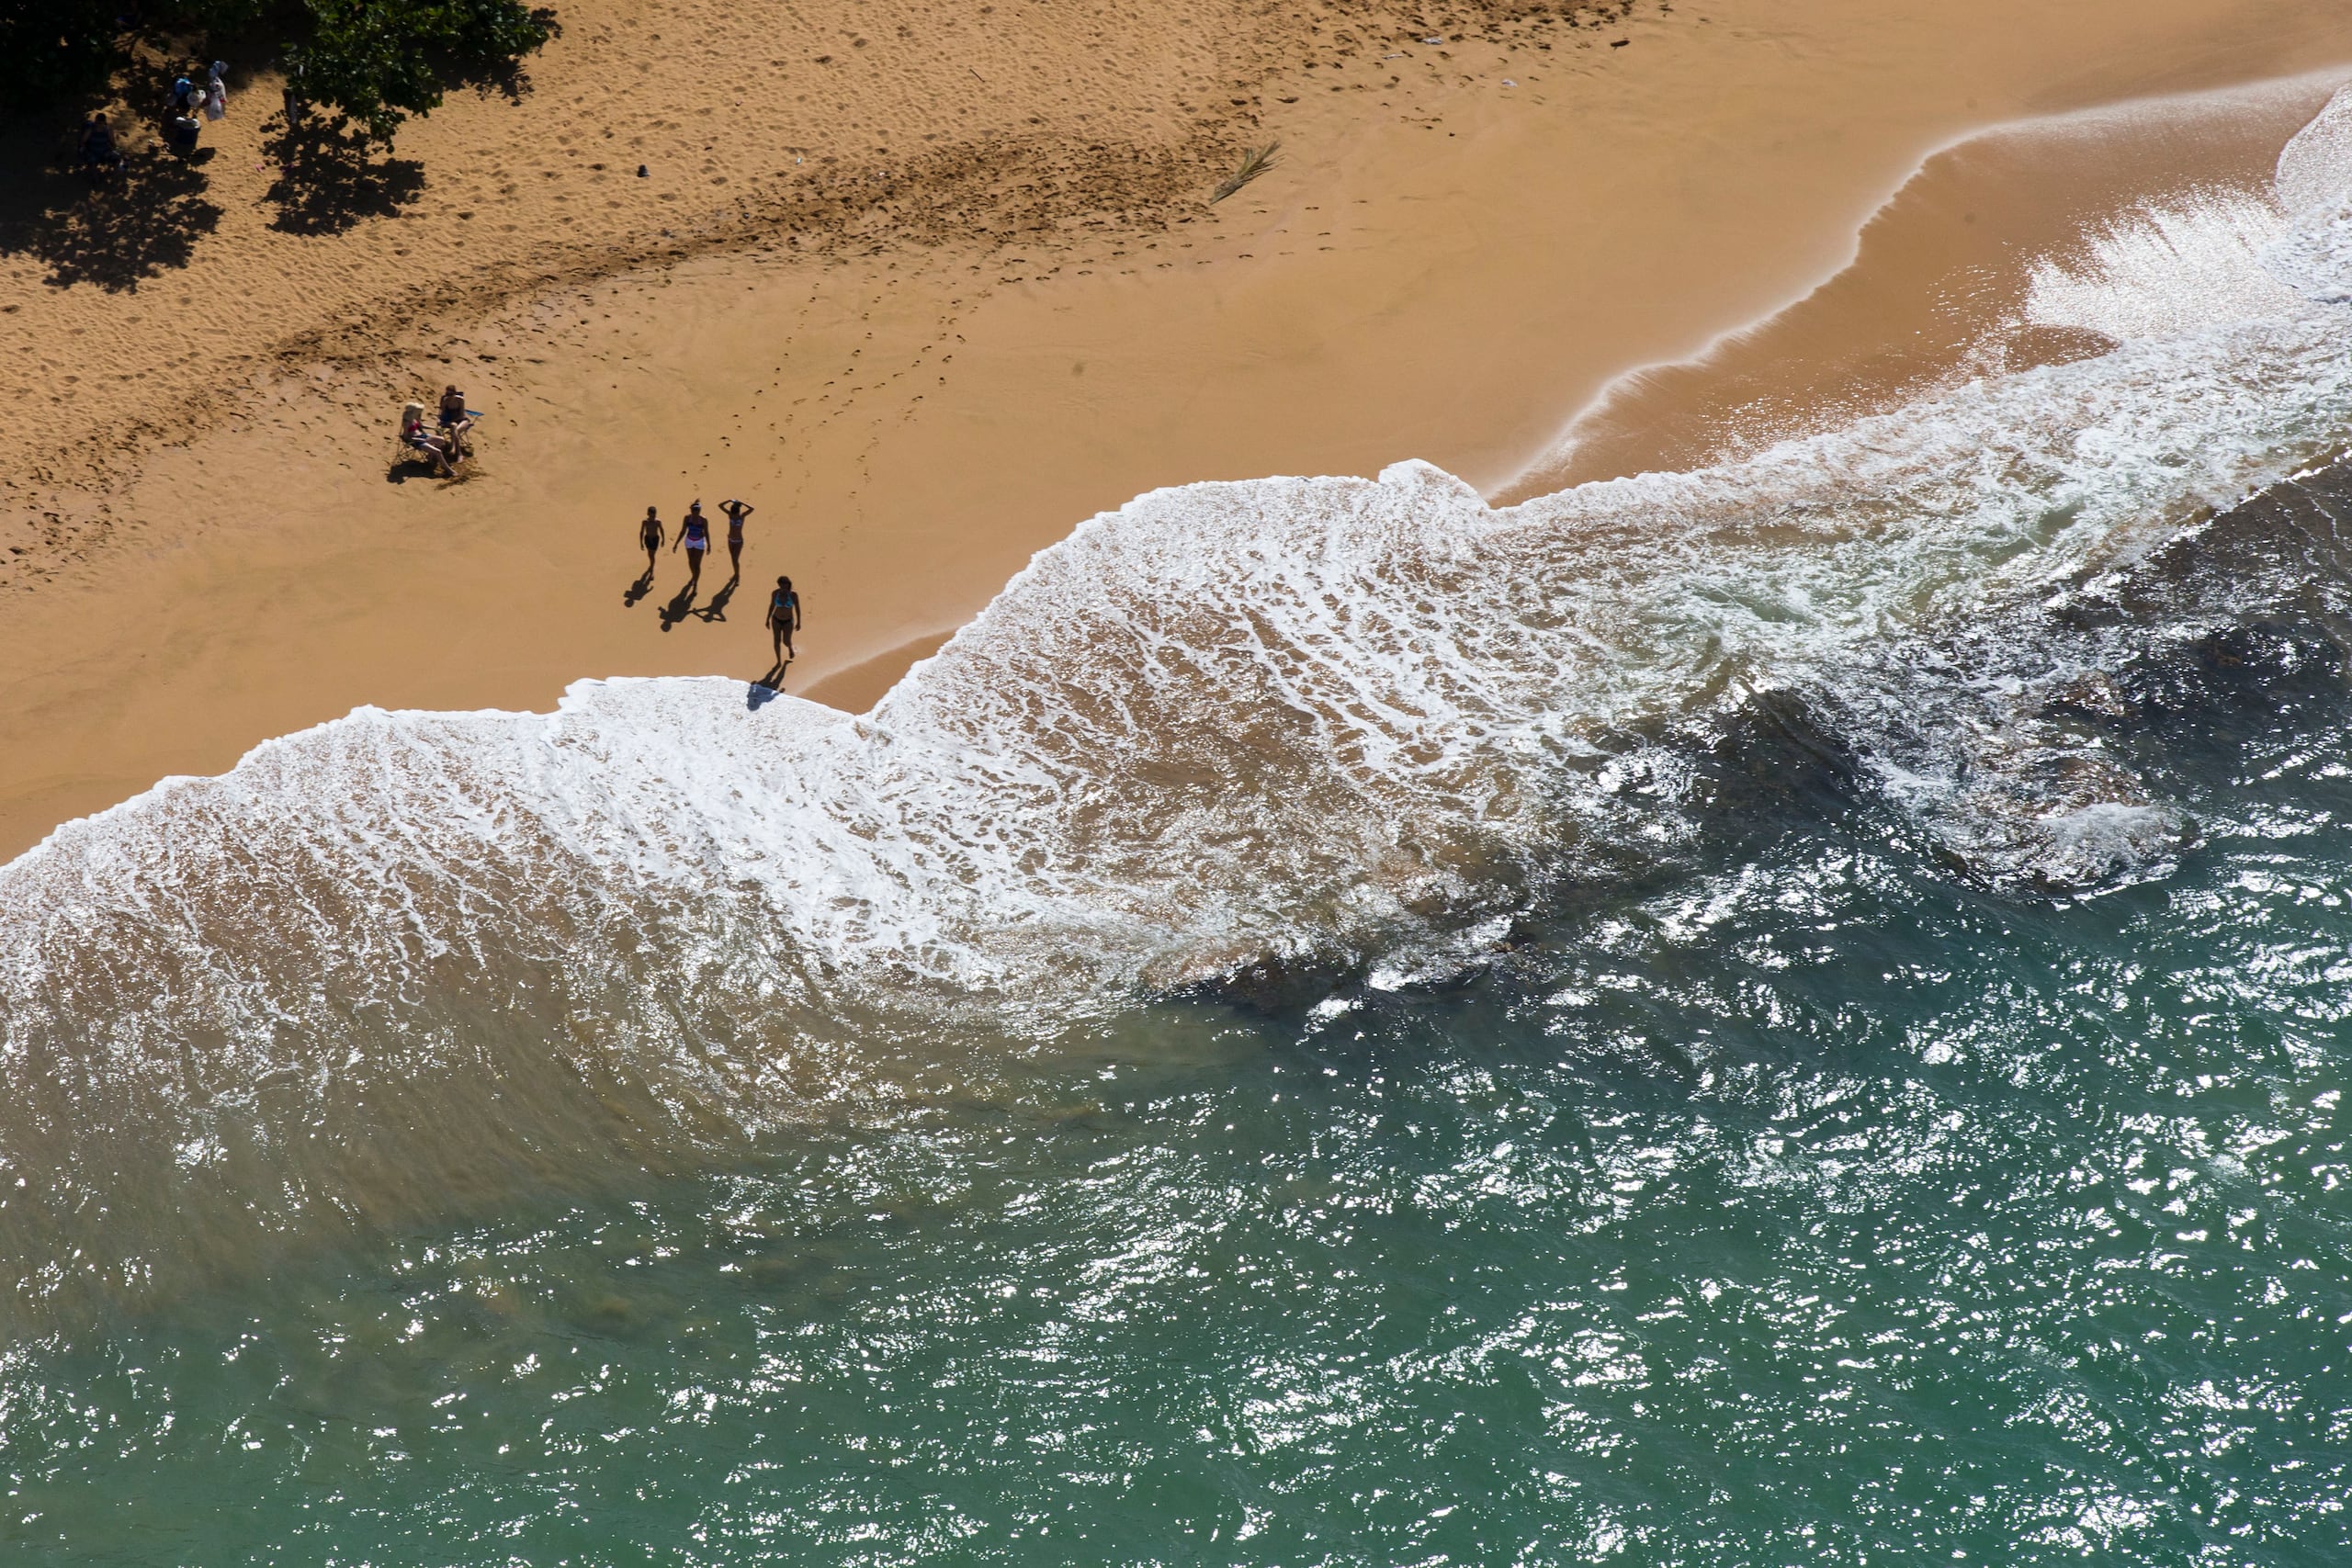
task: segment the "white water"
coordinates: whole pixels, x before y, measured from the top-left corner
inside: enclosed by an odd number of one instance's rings
[[[2274,181],[2276,197],[2289,220],[2261,258],[2272,276],[2314,301],[2329,305],[2352,301],[2352,188],[2347,188],[2346,171],[2352,171],[2352,102],[2340,94],[2282,150]]]
[[[1988,380],[1715,470],[1599,483],[1498,512],[1430,466],[1402,463],[1374,480],[1281,479],[1183,487],[1143,497],[1042,553],[977,621],[859,721],[786,697],[753,709],[731,682],[583,682],[553,716],[359,714],[260,749],[222,780],[176,782],[58,835],[0,874],[17,996],[42,983],[54,935],[104,909],[151,921],[175,910],[200,949],[222,874],[259,840],[277,875],[381,889],[381,919],[430,943],[462,941],[464,866],[554,856],[599,891],[690,903],[712,888],[749,895],[788,947],[839,972],[1068,1006],[1301,951],[1377,949],[1480,902],[1492,881],[1582,841],[1662,842],[1679,831],[1668,800],[1625,806],[1610,759],[1774,687],[1862,691],[1893,650],[1976,625],[2089,568],[2128,560],[2190,519],[2310,460],[2348,426],[2345,317],[2280,286],[2268,271],[2280,246],[2318,243],[2290,209],[2328,224],[2352,164],[2341,99],[2282,155],[2279,189],[2154,210],[2041,266],[2025,313],[2125,340],[2102,358]],[[294,938],[305,902],[272,883],[241,895]],[[1916,730],[1899,689],[1858,727]],[[311,939],[343,949],[370,933],[317,927]]]
[[[1672,862],[1705,827],[1688,764],[1769,693],[1804,705],[1922,838],[1993,884],[2080,887],[2161,861],[2178,838],[2174,814],[2097,745],[2041,721],[2050,694],[2098,674],[2083,648],[2039,638],[2033,617],[2121,572],[2213,510],[2335,449],[2352,423],[2352,315],[2325,303],[2352,171],[2342,98],[2282,156],[2279,186],[2152,211],[2043,265],[2024,310],[2121,339],[2106,356],[1988,379],[1713,470],[1601,482],[1502,510],[1420,462],[1367,479],[1274,479],[1163,490],[1079,527],[862,719],[718,680],[582,682],[553,715],[359,713],[260,748],[222,778],[176,781],[57,834],[0,872],[0,1067],[20,1109],[0,1130],[0,1175],[40,1145],[52,1162],[169,1105],[152,1135],[183,1170],[235,1158],[224,1124],[266,1142],[254,1084],[297,1083],[323,1127],[332,1103],[454,1072],[489,1021],[526,1019],[516,1053],[480,1070],[503,1082],[531,1052],[632,1068],[662,1102],[756,1124],[790,1064],[730,1057],[692,1010],[706,1007],[769,1040],[825,1035],[824,1021],[971,1012],[1015,1034],[1242,970],[1372,968],[1388,978],[1441,973],[1556,882]]]

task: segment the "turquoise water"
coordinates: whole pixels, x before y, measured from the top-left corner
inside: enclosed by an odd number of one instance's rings
[[[171,1298],[16,1358],[0,1386],[1,1534],[15,1561],[68,1563],[1412,1562],[2342,1562],[2352,1481],[2352,1197],[2340,1095],[2351,1063],[2345,697],[2311,643],[2211,646],[2168,678],[2199,685],[2159,723],[2168,787],[2196,809],[2199,838],[2171,874],[2075,902],[1999,897],[1944,874],[1781,738],[1724,765],[1726,816],[1713,862],[1651,888],[1561,898],[1480,974],[1432,993],[1340,985],[1320,1010],[1174,1003],[882,1112],[805,1129],[703,1171],[633,1178],[597,1200],[520,1199],[491,1223],[385,1233],[273,1258],[265,1276]]]

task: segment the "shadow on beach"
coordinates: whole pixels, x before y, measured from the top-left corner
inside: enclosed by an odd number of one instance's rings
[[[754,712],[783,694],[783,683],[791,660],[786,660],[772,666],[769,671],[748,685],[746,695],[746,707]]]
[[[731,576],[707,604],[691,613],[707,624],[725,621],[725,609],[740,583],[740,578]]]
[[[154,147],[127,149],[123,165],[115,171],[85,175],[74,168],[70,149],[47,161],[24,156],[0,181],[0,256],[28,256],[47,269],[46,282],[60,288],[87,283],[111,292],[135,291],[141,281],[187,265],[199,241],[217,228],[223,210],[205,195],[209,181],[200,166],[213,155],[209,148],[184,159]]]
[[[395,216],[420,198],[425,183],[423,164],[412,158],[371,158],[368,142],[336,120],[280,114],[267,121],[263,150],[279,170],[265,197],[278,209],[270,227],[284,232],[312,235],[342,233],[369,219]]]
[[[667,632],[693,614],[698,591],[698,581],[690,579],[660,610],[661,630]]]

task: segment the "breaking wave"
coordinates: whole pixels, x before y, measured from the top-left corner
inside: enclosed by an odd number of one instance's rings
[[[2022,311],[2116,340],[2101,356],[1986,379],[1714,469],[1599,482],[1500,510],[1427,463],[1379,475],[1192,485],[1146,495],[1040,554],[978,618],[862,717],[715,679],[582,682],[553,714],[359,712],[257,749],[226,776],[172,780],[0,867],[0,1225],[19,1309],[79,1285],[138,1288],[166,1231],[253,1235],[505,1187],[586,1148],[664,1159],[892,1088],[884,1041],[1051,1035],[1171,993],[1289,998],[1444,979],[1543,909],[1695,866],[1746,797],[1724,784],[1725,755],[1833,772],[1851,809],[1875,811],[1931,865],[2014,897],[2070,896],[2161,873],[2196,829],[2123,734],[2222,656],[2256,664],[2335,660],[2347,575],[2335,458],[2352,415],[2352,319],[2341,308],[2352,167],[2342,97],[2282,154],[2277,187],[2154,210],[2044,263]]]

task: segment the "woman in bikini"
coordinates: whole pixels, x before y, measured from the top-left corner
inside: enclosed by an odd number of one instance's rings
[[[743,521],[755,508],[738,499],[730,499],[721,503],[721,509],[729,520],[727,543],[730,558],[730,578],[740,578],[740,560],[743,544]]]
[[[801,625],[800,603],[788,576],[780,576],[772,595],[767,615],[767,622],[774,637],[776,664],[780,667],[794,658],[793,637]]]

